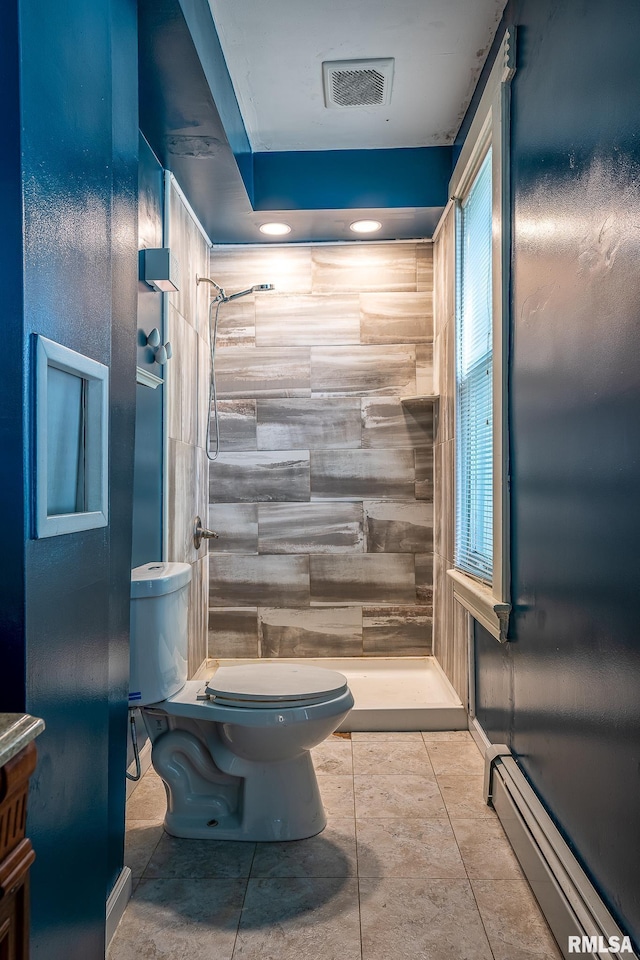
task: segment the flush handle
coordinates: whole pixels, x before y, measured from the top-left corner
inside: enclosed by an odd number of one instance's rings
[[[193,538],[196,551],[200,548],[203,540],[210,539],[217,539],[219,535],[215,532],[205,528],[202,525],[201,517],[196,516],[194,523],[194,531]]]

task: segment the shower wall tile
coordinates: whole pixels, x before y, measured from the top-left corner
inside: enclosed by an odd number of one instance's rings
[[[455,441],[452,439],[440,444],[436,444],[434,448],[434,510],[438,520],[434,532],[434,551],[443,557],[452,562],[454,555],[454,515],[455,493]]]
[[[362,399],[362,446],[366,448],[406,448],[431,449],[433,442],[433,409],[431,405],[406,405],[401,403],[399,399],[376,399]]]
[[[218,408],[220,439],[220,453],[235,451],[251,451],[257,449],[256,423],[256,400],[218,400]],[[215,441],[215,428],[212,404],[212,410],[210,434],[211,441],[210,448],[213,453]]]
[[[258,448],[267,450],[280,449],[359,448],[361,443],[360,399],[324,399],[259,400],[257,408],[257,438]]]
[[[208,612],[208,657],[213,658],[255,658],[259,657],[258,636],[258,614],[257,607],[225,608],[219,608],[211,607]]]
[[[454,405],[455,389],[455,330],[454,321],[450,320],[443,328],[438,339],[437,372],[438,391],[440,395],[438,425],[436,436],[436,442],[443,442],[452,438],[455,433],[455,409]]]
[[[360,329],[362,343],[381,344],[381,343],[394,344],[431,342],[433,338],[433,307],[431,294],[427,292],[413,293],[378,293],[360,293],[360,306],[361,310]]]
[[[362,612],[363,650],[365,656],[429,656],[432,651],[432,620],[423,607],[413,606],[396,606],[392,607],[364,606]]]
[[[182,440],[182,391],[181,386],[183,378],[182,369],[183,362],[182,331],[184,320],[170,304],[167,313],[167,322],[166,334],[173,347],[173,355],[170,365],[170,375],[172,382],[167,381],[166,397],[167,411],[167,425],[168,435],[171,439]]]
[[[179,387],[181,395],[181,439],[187,443],[196,445],[198,440],[197,433],[197,404],[198,394],[197,387],[198,365],[198,336],[194,328],[187,322],[180,320],[182,327],[180,346],[180,380]],[[169,378],[175,375],[175,368],[171,367],[168,374]]]
[[[455,308],[455,210],[451,208],[438,234],[437,240],[434,246],[434,302],[435,306],[436,334],[453,317]]]
[[[285,607],[305,606],[309,604],[309,558],[296,556],[240,556],[229,554],[209,554],[209,573],[210,589],[209,602],[211,607],[252,606],[259,605]]]
[[[188,498],[185,500],[184,507],[187,517],[187,521],[191,523],[192,527],[195,516],[199,516],[205,522],[208,514],[209,502],[209,463],[204,448],[195,447],[194,451],[196,470],[195,503],[195,512]],[[200,560],[209,554],[207,542],[203,541],[199,550],[195,554]]]
[[[209,345],[200,336],[196,336],[197,352],[197,380],[196,403],[196,445],[202,449],[206,449],[206,434],[209,415],[209,393],[210,379],[209,374],[210,368]]]
[[[284,251],[282,247],[262,246],[249,246],[215,245],[210,252],[210,277],[226,289],[227,294],[239,291],[260,283],[272,283],[275,287],[274,293],[311,293],[311,247],[290,245]],[[254,295],[259,298],[272,296],[271,291]]]
[[[363,504],[364,509],[366,536],[366,548],[368,553],[424,553],[432,549],[433,535],[433,504],[414,501],[398,502],[387,500],[380,501],[368,501]]]
[[[192,577],[190,585],[189,610],[188,672],[190,678],[199,669],[207,656],[207,621],[208,599],[208,557],[192,563]]]
[[[412,555],[364,554],[360,556],[309,556],[311,597],[312,604],[343,603],[374,603],[399,604],[415,602],[415,582],[414,559]]]
[[[258,505],[258,549],[261,554],[280,554],[295,553],[320,554],[352,553],[364,550],[362,503],[333,503],[311,502],[307,503],[262,503]]]
[[[250,295],[239,300],[221,304],[218,314],[217,334],[216,341],[218,348],[223,349],[228,347],[249,346],[255,346],[255,318],[256,314],[255,295]],[[213,312],[215,319],[215,306]]]
[[[208,547],[209,553],[225,553],[258,554],[258,503],[210,503],[208,513],[208,528],[218,534],[218,539],[212,539],[208,541]]]
[[[197,505],[197,478],[198,468],[196,447],[169,438],[168,445],[167,483],[168,487],[168,559],[172,561],[192,563],[197,557],[193,541],[193,522]]]
[[[417,291],[425,291],[431,294],[433,293],[434,275],[433,243],[429,242],[416,243],[417,287]]]
[[[273,295],[260,297],[256,304],[255,332],[257,346],[280,346],[325,344],[356,344],[360,342],[360,307],[358,294]]]
[[[261,657],[349,657],[362,655],[362,614],[360,606],[290,609],[259,608],[259,632]]]
[[[312,289],[314,293],[363,292],[416,292],[416,245],[411,243],[391,243],[361,244],[355,243],[343,245],[320,245],[312,247]]]
[[[267,452],[263,451],[235,452],[220,455],[211,465],[209,473],[209,499],[211,503],[250,501],[304,501],[310,499],[309,466],[309,452],[301,450]]]
[[[415,490],[415,495],[417,500],[433,501],[434,497],[433,472],[433,445],[416,447],[414,451],[415,459],[415,475],[416,479]]]
[[[422,554],[416,554],[415,563],[416,603],[425,607],[431,607],[433,604],[433,599],[434,591],[433,587],[434,575],[434,554],[430,552]]]
[[[308,347],[291,348],[285,352],[280,348],[251,348],[231,347],[221,351],[216,358],[216,371],[218,395],[220,399],[242,399],[272,397],[307,397],[311,396],[310,383],[310,351]]]
[[[416,347],[412,345],[365,345],[361,346],[325,346],[311,347],[311,389],[313,397],[334,396],[374,396],[378,395],[399,396],[416,394]]]
[[[376,450],[320,450],[311,452],[311,499],[353,499],[357,500],[386,498],[414,499],[415,469],[413,451],[408,449]]]
[[[433,342],[416,344],[416,394],[419,396],[430,396],[434,394],[433,353]]]

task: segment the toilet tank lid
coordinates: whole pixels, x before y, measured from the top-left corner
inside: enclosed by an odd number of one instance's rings
[[[141,598],[168,594],[177,590],[190,582],[192,573],[190,564],[175,562],[157,562],[146,563],[131,570],[131,598]]]

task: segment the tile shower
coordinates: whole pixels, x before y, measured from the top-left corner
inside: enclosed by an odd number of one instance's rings
[[[209,469],[209,526],[220,534],[209,546],[209,657],[336,657],[426,655],[431,653],[433,549],[433,405],[401,403],[401,397],[432,394],[433,302],[432,246],[428,242],[212,248],[209,275],[230,293],[256,283],[273,283],[276,289],[220,307],[216,364],[222,453]]]

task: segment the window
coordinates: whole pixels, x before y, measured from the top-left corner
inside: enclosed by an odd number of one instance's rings
[[[510,242],[508,217],[509,205],[509,120],[510,82],[514,73],[514,28],[507,28],[450,183],[450,196],[456,206],[456,486],[455,509],[455,568],[447,572],[454,582],[454,597],[501,642],[507,640],[509,611],[508,487],[507,470],[508,455],[506,406],[508,282]]]

